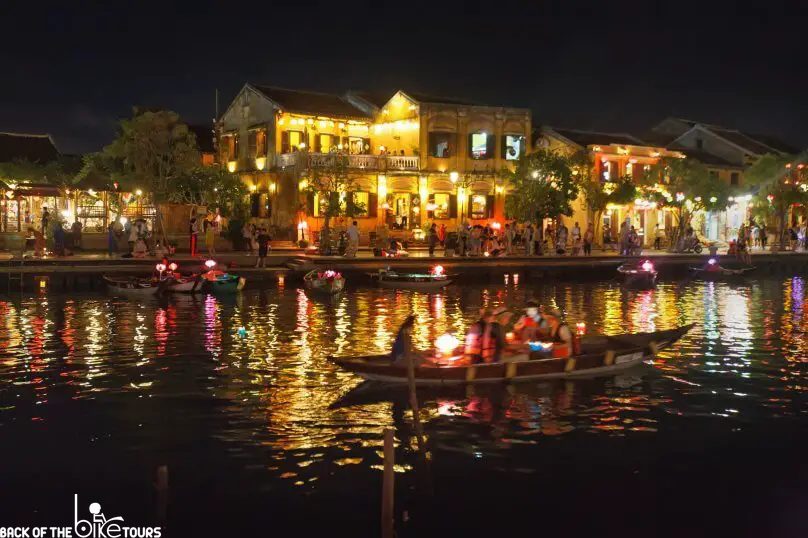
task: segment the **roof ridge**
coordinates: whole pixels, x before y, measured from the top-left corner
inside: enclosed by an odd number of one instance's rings
[[[271,85],[259,83],[254,83],[250,82],[249,85],[256,87],[261,87],[276,90],[305,93],[327,96],[332,97],[337,97],[341,99],[345,100],[344,94],[334,93],[312,90],[296,88],[291,88]]]
[[[48,133],[41,134],[35,133],[22,133],[12,132],[0,131],[0,135],[15,136],[19,137],[38,138],[51,138],[51,135]]]
[[[580,133],[600,134],[607,135],[616,135],[625,136],[641,142],[646,142],[646,141],[634,134],[628,132],[608,131],[586,129],[572,128],[563,127],[545,126],[549,129],[554,130],[562,130],[575,132]]]

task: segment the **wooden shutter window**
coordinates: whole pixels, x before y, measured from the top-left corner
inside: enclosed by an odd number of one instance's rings
[[[282,131],[281,138],[281,153],[291,153],[289,131]]]
[[[457,218],[458,214],[458,204],[457,195],[453,194],[449,196],[449,218]]]
[[[375,193],[368,193],[368,206],[367,211],[369,217],[377,217],[378,213],[378,195]]]
[[[486,218],[493,218],[494,211],[495,195],[486,195]]]
[[[496,151],[496,136],[492,134],[486,134],[486,154],[485,159],[493,159]]]

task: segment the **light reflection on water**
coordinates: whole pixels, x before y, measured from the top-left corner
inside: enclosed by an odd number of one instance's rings
[[[663,284],[655,291],[629,292],[604,283],[537,285],[513,277],[498,285],[462,285],[434,295],[361,288],[334,298],[313,297],[288,282],[280,290],[248,291],[234,297],[174,297],[166,301],[135,302],[101,295],[44,295],[17,301],[0,300],[0,343],[0,428],[17,433],[19,450],[24,450],[32,422],[45,433],[51,420],[69,421],[77,431],[92,434],[101,415],[115,434],[108,442],[121,450],[159,452],[169,442],[184,446],[214,439],[231,455],[261,469],[267,480],[279,478],[297,486],[316,489],[336,466],[377,468],[383,428],[393,426],[406,447],[412,442],[399,391],[369,395],[358,406],[330,407],[360,382],[326,361],[328,354],[373,354],[387,351],[399,323],[410,313],[416,315],[415,341],[424,348],[446,331],[460,336],[481,306],[518,306],[531,297],[562,308],[571,320],[584,319],[592,333],[662,330],[691,322],[698,324],[676,347],[662,354],[653,366],[605,379],[455,390],[422,394],[423,417],[435,459],[456,452],[506,457],[516,446],[534,446],[578,431],[610,436],[652,436],[667,428],[681,429],[680,421],[698,417],[709,421],[704,427],[732,430],[740,425],[805,414],[806,362],[804,279],[766,280],[735,286],[718,283]],[[95,407],[77,406],[77,401],[90,401]]]

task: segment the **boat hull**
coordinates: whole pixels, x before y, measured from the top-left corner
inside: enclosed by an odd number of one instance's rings
[[[333,295],[341,292],[344,288],[346,280],[343,278],[321,279],[316,277],[317,271],[313,270],[305,275],[304,280],[306,288],[312,291]]]
[[[740,279],[746,276],[756,268],[753,267],[738,269],[723,269],[719,271],[707,271],[699,267],[691,267],[690,269],[696,279],[697,278],[709,281],[719,281],[728,280],[728,281]]]
[[[188,279],[176,280],[169,280],[163,287],[164,291],[174,293],[193,293],[200,290],[202,286],[201,278],[189,278]]]
[[[149,279],[135,278],[110,277],[106,275],[102,277],[105,283],[108,292],[118,295],[129,296],[145,296],[154,295],[162,289]]]
[[[219,278],[215,280],[207,280],[206,283],[208,290],[215,294],[216,293],[234,293],[242,290],[247,280],[243,277],[239,277],[236,275],[227,275],[227,278]]]
[[[421,366],[415,369],[415,384],[420,385],[444,385],[528,381],[548,379],[601,376],[635,367],[654,357],[658,351],[671,345],[690,329],[692,324],[673,330],[605,338],[600,350],[590,349],[583,354],[567,358],[558,358],[506,361],[498,363],[455,366]],[[370,356],[351,358],[328,358],[343,368],[369,380],[391,383],[407,383],[407,370],[405,366],[392,364],[389,356]]]
[[[380,279],[376,281],[381,288],[396,289],[421,290],[423,291],[436,290],[447,286],[453,282],[451,280],[427,281],[422,282],[402,281]]]

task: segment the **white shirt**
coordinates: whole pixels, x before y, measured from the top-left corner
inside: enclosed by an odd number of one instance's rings
[[[348,236],[351,241],[355,241],[358,242],[359,240],[359,231],[357,227],[353,225],[350,225],[347,231]]]

